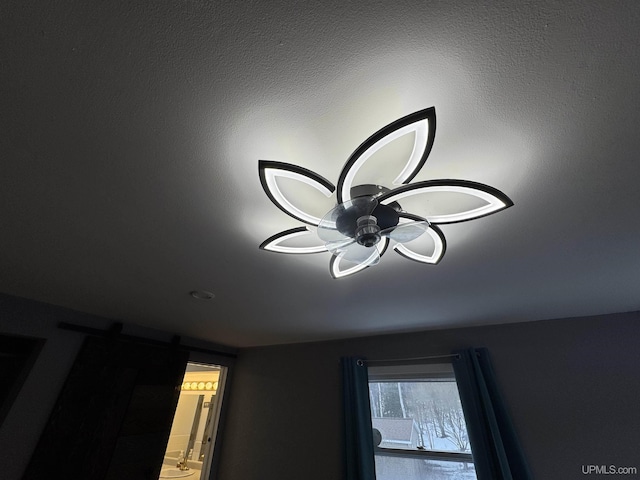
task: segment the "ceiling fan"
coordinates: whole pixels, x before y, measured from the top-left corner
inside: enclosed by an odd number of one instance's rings
[[[377,193],[358,196],[338,205],[325,215],[317,226],[317,236],[325,242],[325,246],[327,250],[344,261],[360,265],[365,264],[369,266],[377,264],[384,251],[377,248],[383,238],[387,240],[381,244],[385,247],[389,239],[401,244],[414,240],[427,231],[430,223],[425,219],[415,220],[400,225],[400,206],[396,203],[390,206],[379,203],[375,198],[383,192]],[[382,188],[372,185],[359,186],[361,190],[379,190]]]
[[[410,183],[424,165],[433,145],[436,124],[435,108],[431,107],[406,116],[382,128],[367,139],[351,154],[341,172],[336,186],[315,172],[292,164],[263,160],[259,160],[259,175],[265,193],[277,207],[292,217],[309,225],[284,231],[270,237],[260,245],[261,249],[278,253],[297,254],[331,252],[330,271],[333,278],[339,278],[356,273],[378,263],[392,241],[394,250],[404,257],[421,263],[438,264],[447,248],[444,235],[437,225],[467,221],[491,214],[512,206],[513,202],[502,192],[490,186],[466,180],[448,179]],[[375,152],[395,140],[409,133],[414,133],[412,151],[404,167],[393,182],[397,187],[391,189],[381,185],[354,185],[356,174]],[[435,212],[425,217],[406,212],[398,202],[404,198],[420,195],[430,195],[444,192],[467,195],[480,202],[481,206],[465,207],[458,211]],[[304,183],[330,198],[335,191],[337,205],[321,218],[306,211],[285,195],[278,184],[277,178],[285,178]],[[425,235],[431,239],[431,250],[427,252],[416,251],[409,243]],[[291,245],[291,241],[302,236],[315,238],[317,245],[307,246]]]

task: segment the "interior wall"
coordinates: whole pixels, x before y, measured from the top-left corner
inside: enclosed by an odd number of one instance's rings
[[[181,394],[176,409],[166,450],[167,452],[182,451],[185,456],[189,454],[186,448],[188,444],[194,418],[194,413],[197,407],[198,399],[198,395],[187,395]]]
[[[237,363],[230,395],[230,409],[223,434],[219,478],[226,480],[320,480],[344,478],[342,458],[340,357],[344,355],[363,355],[371,359],[402,358],[450,353],[454,349],[476,346],[489,347],[497,377],[535,479],[581,478],[583,465],[635,466],[640,470],[637,448],[640,443],[640,410],[636,407],[640,394],[640,312],[622,314],[371,337],[338,341],[244,349]]]

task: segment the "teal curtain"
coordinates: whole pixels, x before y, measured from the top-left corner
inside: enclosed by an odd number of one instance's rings
[[[453,364],[472,449],[475,467],[478,480],[531,480],[532,476],[527,465],[512,424],[498,389],[488,350],[484,348],[472,348],[456,352]]]
[[[346,476],[346,480],[375,480],[375,469],[373,439],[368,384],[368,377],[365,359],[352,357],[342,357],[341,362],[343,385],[343,402]]]

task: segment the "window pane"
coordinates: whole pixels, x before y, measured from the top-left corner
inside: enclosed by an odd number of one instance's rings
[[[369,386],[373,428],[379,430],[382,436],[382,441],[379,446],[386,448],[431,450],[453,452],[471,452],[463,413],[455,380],[381,382],[371,382]]]
[[[414,458],[383,456],[375,456],[376,480],[476,480],[476,476],[474,467],[472,463],[429,460]]]

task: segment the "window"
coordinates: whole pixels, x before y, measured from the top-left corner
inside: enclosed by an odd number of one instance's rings
[[[410,365],[369,367],[369,389],[375,449],[376,480],[475,480],[476,477],[466,425],[451,364]]]

